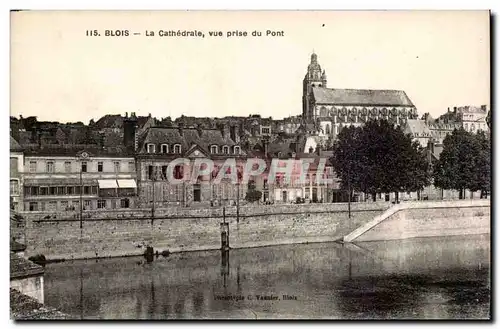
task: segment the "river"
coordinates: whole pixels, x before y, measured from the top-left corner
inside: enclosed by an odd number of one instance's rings
[[[490,315],[490,235],[475,235],[347,244],[330,243],[289,245],[233,250],[225,253],[218,251],[179,253],[166,257],[160,256],[149,262],[143,257],[72,261],[47,265],[44,279],[45,303],[66,313],[86,319],[488,319]]]

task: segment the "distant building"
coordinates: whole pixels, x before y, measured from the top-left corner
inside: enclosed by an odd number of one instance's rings
[[[436,123],[445,124],[459,124],[465,131],[476,133],[480,131],[488,132],[489,128],[486,119],[488,114],[488,110],[486,105],[476,106],[472,106],[468,105],[468,106],[453,107],[452,111],[449,107],[447,112],[439,117],[436,121]]]
[[[18,212],[23,210],[23,183],[24,161],[24,155],[23,150],[20,144],[10,135],[10,206],[12,211]]]

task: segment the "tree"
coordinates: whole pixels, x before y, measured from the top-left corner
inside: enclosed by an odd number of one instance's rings
[[[490,141],[484,132],[480,131],[479,133],[472,135],[473,141],[476,145],[475,144],[476,159],[473,177],[468,188],[472,191],[481,191],[481,198],[487,194],[491,189],[491,148]]]
[[[362,182],[367,173],[362,171],[360,166],[362,165],[360,149],[360,139],[362,128],[350,126],[342,129],[339,134],[337,141],[333,145],[333,158],[331,162],[338,177],[340,178],[343,189],[347,189],[349,194],[353,187],[360,189],[364,188]]]
[[[490,142],[484,133],[474,134],[468,132],[461,128],[445,138],[443,150],[433,172],[434,181],[434,185],[443,189],[450,189],[459,190],[461,200],[466,189],[473,191],[481,190],[485,192],[490,190],[490,175],[491,171],[490,158]]]
[[[413,142],[410,136],[405,134],[400,127],[396,127],[385,120],[367,122],[363,127],[357,128],[351,127],[345,128],[341,131],[333,149],[334,157],[332,161],[335,171],[342,181],[344,187],[348,184],[353,188],[366,193],[382,193],[396,192],[396,201],[399,197],[399,191],[419,191],[430,182],[429,165],[423,148]]]
[[[245,198],[245,200],[252,203],[260,200],[262,196],[262,192],[257,190],[256,189],[255,182],[251,181],[249,181],[248,184],[248,189]]]
[[[491,130],[491,108],[487,115],[486,120],[486,122],[490,130]]]

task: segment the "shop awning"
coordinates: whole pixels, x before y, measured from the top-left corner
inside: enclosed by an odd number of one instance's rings
[[[99,188],[100,189],[113,189],[118,188],[117,181],[115,180],[98,180]]]
[[[137,188],[137,187],[136,183],[134,179],[120,179],[122,180],[117,180],[118,186],[120,188]]]
[[[71,185],[75,186],[86,185],[97,185],[97,180],[93,179],[83,179],[81,180],[77,178],[62,178],[40,179],[35,179],[25,178],[24,183],[25,186],[62,186]]]

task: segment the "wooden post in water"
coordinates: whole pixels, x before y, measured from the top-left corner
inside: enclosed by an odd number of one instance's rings
[[[221,249],[222,251],[231,249],[230,248],[229,245],[229,223],[226,223],[225,216],[225,207],[223,207],[223,221],[224,222],[220,223],[221,241]]]

